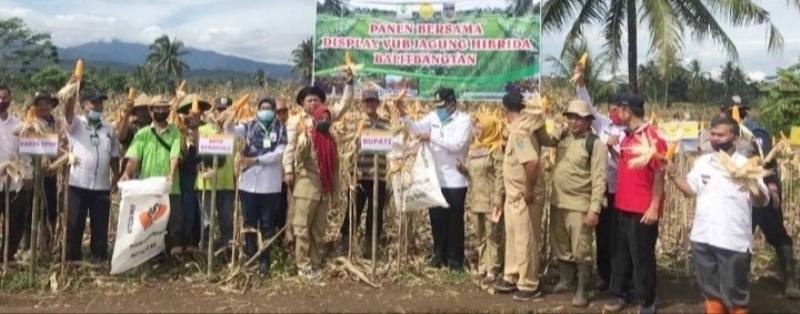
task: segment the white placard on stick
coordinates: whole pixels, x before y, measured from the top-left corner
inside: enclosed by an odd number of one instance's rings
[[[234,136],[230,135],[211,135],[209,136],[200,136],[198,143],[198,154],[203,155],[232,155],[234,150],[234,146],[235,140]]]
[[[54,133],[37,135],[20,138],[20,146],[19,150],[20,154],[50,156],[57,156],[59,143],[58,135]]]
[[[391,131],[385,130],[368,129],[363,131],[360,140],[360,146],[362,151],[374,152],[381,153],[385,153],[389,152],[392,148],[392,143],[394,136]]]

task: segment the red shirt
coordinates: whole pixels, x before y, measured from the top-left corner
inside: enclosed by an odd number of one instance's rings
[[[638,144],[642,140],[643,136],[647,136],[651,145],[655,145],[657,152],[661,154],[665,154],[667,150],[667,145],[665,141],[659,137],[655,129],[649,124],[645,124],[629,134],[620,142],[620,153],[618,171],[618,181],[617,192],[615,198],[615,206],[620,211],[638,214],[644,214],[650,206],[653,195],[652,190],[654,183],[656,171],[660,170],[662,166],[662,161],[654,157],[650,160],[648,164],[641,168],[632,168],[629,164],[630,160],[636,157],[631,150],[633,146]],[[659,217],[663,211],[663,196],[659,210]]]

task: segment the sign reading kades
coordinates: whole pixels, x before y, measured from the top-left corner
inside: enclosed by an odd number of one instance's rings
[[[385,130],[365,130],[362,134],[360,141],[360,146],[362,151],[376,152],[385,153],[392,149],[393,139],[394,136],[391,131]]]
[[[235,139],[232,135],[213,135],[211,136],[200,136],[198,143],[198,154],[205,155],[231,155],[233,154]]]
[[[111,275],[118,274],[126,271],[143,263],[163,251],[165,247],[164,238],[169,218],[170,206],[168,194],[171,186],[164,177],[156,177],[143,180],[132,180],[118,183],[122,198],[119,210],[119,217],[116,238],[111,265]]]
[[[19,150],[20,154],[37,155],[56,156],[58,152],[58,147],[59,143],[57,134],[51,134],[46,134],[35,136],[20,138],[20,148]]]

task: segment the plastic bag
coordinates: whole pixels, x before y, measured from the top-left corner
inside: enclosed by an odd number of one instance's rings
[[[165,250],[164,238],[166,233],[170,210],[169,193],[171,186],[164,177],[154,177],[142,180],[133,180],[117,183],[122,196],[119,211],[119,217],[116,232],[116,239],[111,264],[111,275],[122,273],[143,263]]]
[[[392,180],[393,198],[395,207],[402,211],[411,211],[422,210],[435,207],[449,208],[449,205],[442,194],[436,171],[436,166],[431,154],[429,147],[426,145],[416,145],[417,149],[416,155],[413,161],[405,164],[402,170],[392,175]]]

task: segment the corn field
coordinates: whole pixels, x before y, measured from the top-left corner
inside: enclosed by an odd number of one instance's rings
[[[347,203],[348,195],[356,186],[357,171],[353,173],[358,136],[358,127],[362,113],[357,97],[347,114],[332,127],[337,137],[340,151],[341,201],[333,206],[328,218],[327,241],[327,257],[333,261],[326,271],[328,276],[336,277],[352,275],[375,286],[382,279],[408,274],[425,277],[429,271],[425,266],[432,241],[427,211],[413,212],[402,215],[392,204],[390,192],[384,220],[384,228],[388,243],[377,266],[377,278],[367,278],[370,261],[363,259],[352,259],[336,258],[332,243],[339,241],[339,228],[348,209]],[[660,224],[660,235],[657,247],[660,265],[671,271],[686,272],[690,270],[688,237],[693,217],[694,205],[692,201],[683,197],[671,183],[667,182],[665,212]],[[783,207],[785,224],[792,238],[797,240],[800,232],[800,155],[779,157],[784,194]],[[300,86],[293,82],[282,82],[262,89],[237,90],[221,87],[211,90],[193,91],[190,85],[189,92],[197,93],[205,99],[212,100],[219,96],[226,96],[235,99],[250,93],[250,105],[255,106],[255,100],[265,96],[270,96],[289,105],[293,113],[299,110],[294,103],[294,98]],[[685,119],[687,112],[692,120],[707,120],[715,114],[717,108],[701,108],[688,104],[678,104],[668,108],[648,104],[647,110],[653,113],[663,121],[668,121],[674,118]],[[254,266],[235,265],[231,263],[219,269],[220,282],[239,288],[247,285]],[[771,273],[773,256],[761,235],[757,234],[754,241],[753,273],[757,276]],[[571,89],[545,89],[544,95],[551,101],[550,115],[558,127],[564,123],[560,113],[575,93]],[[543,222],[543,241],[540,255],[546,272],[550,254],[548,228],[549,204],[546,204]],[[59,241],[53,241],[51,252],[43,252],[43,263],[52,263],[42,269],[52,275],[58,272]],[[111,95],[105,106],[105,116],[113,120],[120,113],[127,95]],[[415,101],[406,101],[406,106],[412,119],[420,119],[432,109],[429,103]],[[379,114],[398,128],[401,124],[396,109],[387,98],[379,109]],[[499,102],[460,102],[461,109],[471,113],[500,107]],[[675,162],[683,174],[687,173],[696,157],[694,153],[684,152],[676,156]],[[473,249],[477,244],[477,240],[470,236],[472,224],[468,219],[467,267],[475,268],[469,262],[476,254]],[[235,247],[242,248],[242,219],[236,219]],[[199,274],[203,273],[203,258],[198,258],[191,268]],[[11,108],[18,117],[23,117],[24,107],[18,103]],[[232,260],[242,263],[248,259],[236,255]],[[350,245],[358,257],[360,245]],[[116,214],[111,214],[111,226],[116,225]],[[54,234],[60,235],[63,227],[60,223]],[[64,172],[59,175],[63,188]],[[59,106],[55,113],[58,118],[61,114]],[[606,108],[598,103],[597,108],[602,111]],[[114,196],[114,205],[118,204],[118,196]],[[112,227],[109,239],[114,239]],[[62,276],[59,281],[69,281]],[[330,99],[326,102],[331,104],[335,101]],[[545,176],[549,181],[549,172]],[[260,239],[265,242],[271,239]]]

